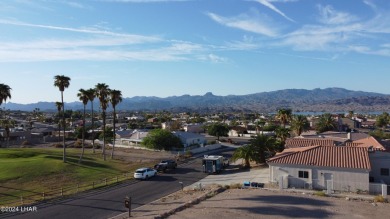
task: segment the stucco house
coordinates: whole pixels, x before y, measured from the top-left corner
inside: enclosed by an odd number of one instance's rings
[[[199,134],[189,132],[175,131],[171,133],[178,137],[179,137],[185,149],[186,148],[192,146],[204,146],[207,142],[204,136]]]
[[[301,147],[286,149],[267,161],[270,169],[270,181],[278,183],[284,188],[292,188],[327,189],[334,191],[369,191],[369,177],[371,169],[371,165],[369,157],[369,152],[367,148],[361,147],[329,146],[310,146],[306,147]]]

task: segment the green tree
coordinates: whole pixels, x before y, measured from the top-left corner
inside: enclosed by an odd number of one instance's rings
[[[94,141],[95,139],[95,135],[94,128],[95,130],[94,123],[94,117],[93,102],[96,96],[96,90],[93,88],[89,88],[91,89],[86,90],[86,93],[90,102],[91,102],[91,114],[92,130],[92,143],[93,153],[95,153],[95,145]]]
[[[12,90],[8,85],[4,84],[1,83],[0,86],[0,106],[4,101],[5,103],[8,98],[11,99],[11,90]]]
[[[86,105],[88,104],[89,100],[87,91],[83,89],[79,89],[79,93],[76,95],[80,98],[79,99],[83,104],[83,114],[82,121],[83,125],[82,130],[82,152],[79,159],[79,163],[81,162],[84,154],[85,146],[85,132],[86,124],[85,120],[86,114]]]
[[[238,160],[239,159],[243,159],[245,167],[250,168],[250,161],[254,161],[255,160],[257,155],[255,150],[254,150],[252,145],[248,144],[240,147],[236,149],[231,158],[232,161],[234,162]]]
[[[164,150],[169,150],[173,148],[182,148],[183,146],[180,139],[169,131],[168,130],[158,129],[154,129],[150,131],[149,131],[148,135],[142,140],[141,144],[146,147],[151,149]]]
[[[239,159],[243,159],[245,164],[245,167],[250,167],[250,161],[254,161],[258,163],[265,163],[266,159],[266,154],[269,153],[273,153],[276,151],[277,147],[276,139],[275,138],[271,136],[261,135],[255,135],[257,136],[251,138],[249,144],[236,149],[236,150],[233,154],[231,159],[233,162]]]
[[[335,121],[330,113],[326,113],[322,115],[320,115],[315,128],[318,133],[322,133],[323,132],[335,130],[335,129],[337,126],[336,121]]]
[[[208,126],[207,130],[209,135],[216,136],[218,141],[220,136],[224,136],[227,137],[229,132],[229,127],[228,129],[227,125],[220,123],[214,123],[209,126]]]
[[[310,129],[310,124],[306,116],[302,115],[295,115],[292,117],[291,126],[291,130],[298,136],[299,136],[304,132]]]
[[[122,95],[121,91],[117,90],[110,90],[110,101],[113,108],[113,145],[111,153],[111,159],[113,158],[114,154],[115,143],[116,119],[116,107],[121,101],[122,103]]]
[[[113,129],[108,127],[106,127],[104,131],[99,134],[99,140],[102,140],[104,143],[104,141],[109,142],[111,142],[113,138]]]
[[[380,128],[385,129],[390,122],[390,116],[387,112],[383,112],[382,114],[376,117],[376,120],[375,125]]]
[[[255,124],[256,130],[256,134],[259,134],[260,133],[260,129],[264,129],[263,128],[266,123],[265,120],[261,118],[261,119],[256,120]]]
[[[278,127],[275,131],[277,138],[279,138],[281,141],[282,142],[284,143],[286,140],[286,139],[290,137],[290,132],[289,134],[290,129],[281,127]]]
[[[250,144],[255,152],[255,156],[254,160],[259,163],[265,163],[266,159],[266,153],[272,153],[276,151],[276,140],[274,137],[265,135],[255,135],[257,136],[251,138],[250,140]]]
[[[103,129],[103,149],[102,147],[103,160],[106,160],[105,146],[106,142],[105,136],[107,135],[105,134],[106,128],[106,109],[108,108],[109,104],[109,95],[110,91],[109,86],[103,83],[99,83],[95,86],[96,96],[97,97],[98,97],[102,111]]]
[[[290,109],[279,109],[277,112],[276,118],[280,121],[284,128],[285,128],[287,123],[291,120],[292,116],[292,110]]]
[[[64,90],[69,87],[71,79],[69,77],[62,75],[56,75],[54,78],[54,86],[59,88],[59,90],[61,93],[62,112],[62,123],[65,124],[65,116],[63,94]],[[66,162],[66,154],[65,137],[65,125],[63,125],[63,162]]]

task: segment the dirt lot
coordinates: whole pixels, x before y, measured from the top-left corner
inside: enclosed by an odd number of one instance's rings
[[[390,204],[386,203],[371,203],[367,201],[349,200],[349,201],[344,198],[322,197],[307,194],[265,190],[261,189],[231,189],[223,192],[198,204],[179,212],[178,212],[168,218],[173,219],[212,218],[287,218],[295,217],[298,218],[382,218],[386,215],[390,215]]]

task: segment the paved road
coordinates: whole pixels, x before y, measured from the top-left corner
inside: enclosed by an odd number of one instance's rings
[[[184,187],[190,185],[198,181],[206,176],[202,171],[201,159],[195,159],[181,165],[176,169],[149,179],[145,181],[132,180],[128,182],[109,188],[103,188],[99,190],[95,190],[75,196],[65,200],[60,200],[37,204],[37,212],[20,213],[4,214],[0,214],[0,218],[54,218],[58,219],[79,218],[108,218],[127,211],[124,205],[124,198],[128,195],[132,197],[132,208],[138,207],[177,191],[182,188],[179,182],[183,182]]]

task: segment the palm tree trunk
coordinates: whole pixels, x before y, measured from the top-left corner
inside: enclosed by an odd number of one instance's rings
[[[93,153],[95,153],[95,146],[94,142],[95,138],[94,129],[94,120],[93,105],[93,101],[91,101],[91,113],[92,129],[92,141]]]
[[[63,91],[61,91],[61,96],[62,108],[63,116],[62,114],[63,128],[63,161],[65,164],[66,160],[66,153],[65,138],[65,119],[64,106],[63,95]]]
[[[103,147],[102,151],[103,155],[103,159],[104,161],[106,160],[105,147],[105,137],[106,133],[105,135],[106,121],[106,114],[105,110],[102,111],[103,123]]]
[[[115,126],[116,122],[115,124],[116,112],[115,107],[113,107],[114,118],[113,119],[113,144],[111,154],[111,158],[112,160],[114,155],[115,141],[115,136],[116,138],[115,134],[116,128]]]
[[[82,162],[83,154],[84,156],[84,152],[85,146],[84,148],[85,138],[85,119],[86,111],[85,113],[86,107],[86,105],[84,105],[83,114],[83,122],[82,137],[82,150],[79,161],[77,162],[80,163]]]

